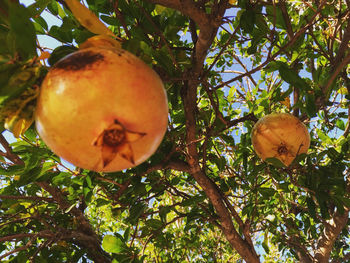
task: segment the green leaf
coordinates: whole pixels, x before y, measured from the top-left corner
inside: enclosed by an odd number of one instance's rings
[[[340,158],[340,153],[333,147],[329,148],[327,151],[327,155],[328,155],[330,159],[334,160],[338,160],[339,156]]]
[[[234,136],[230,136],[228,135],[222,134],[221,137],[226,143],[226,144],[230,146],[234,146],[235,145],[235,141],[233,137]]]
[[[160,206],[159,209],[159,215],[162,221],[162,222],[166,222],[166,218],[167,214],[171,211],[171,208],[168,206]]]
[[[13,106],[16,106],[15,112],[18,107],[17,103],[21,102],[22,96],[20,99],[21,94],[25,94],[24,90],[31,90],[27,87],[33,85],[35,81],[39,78],[42,71],[40,67],[29,67],[14,65],[13,67],[9,66],[10,67],[3,67],[3,70],[0,69],[0,104],[6,103],[8,108],[6,109],[2,109],[2,117],[4,116],[3,113]],[[15,101],[9,101],[10,98],[14,98]],[[24,96],[24,99],[28,96]]]
[[[62,28],[58,26],[55,25],[51,27],[49,31],[49,35],[53,37],[59,41],[62,42],[67,43],[71,43],[73,40],[73,36],[72,31],[67,31]]]
[[[126,243],[129,239],[130,237],[130,235],[131,227],[129,227],[124,231],[123,238]]]
[[[322,142],[327,143],[327,144],[332,143],[332,141],[328,135],[329,134],[324,133],[322,130],[318,129],[316,131],[319,138]]]
[[[205,200],[207,198],[204,196],[196,196],[192,197],[183,201],[181,205],[183,206],[187,206],[194,205]]]
[[[325,219],[329,219],[330,217],[329,210],[328,212],[328,207],[329,195],[324,192],[317,192],[316,194],[316,198],[319,204],[320,209],[322,218]]]
[[[41,17],[40,16],[33,19],[33,20],[39,24],[43,29],[47,31],[48,29],[48,25],[46,21]]]
[[[60,16],[62,18],[66,16],[65,12],[64,11],[61,7],[59,3],[55,1],[51,1],[47,6],[48,10],[55,16]]]
[[[265,161],[270,164],[274,166],[274,167],[281,168],[286,167],[279,159],[272,157],[270,158],[266,158]]]
[[[93,188],[92,181],[89,175],[88,174],[85,178],[88,186],[89,188]]]
[[[307,93],[305,97],[306,101],[306,111],[307,115],[311,118],[316,116],[317,112],[317,110],[315,102],[316,100],[314,95],[310,93]]]
[[[267,15],[268,13],[267,17],[271,23],[272,23],[278,28],[282,29],[286,29],[286,25],[284,19],[283,14],[281,9],[274,5],[267,5],[266,7]]]
[[[279,72],[281,76],[282,79],[288,83],[300,89],[301,90],[310,90],[309,86],[305,80],[301,78],[295,70],[290,68],[286,63],[281,63],[279,66]]]
[[[343,202],[346,207],[350,208],[350,199],[346,197],[339,197],[342,202]]]
[[[102,20],[106,23],[110,25],[116,26],[119,25],[119,22],[117,18],[115,17],[114,17],[103,15],[100,16],[101,20]]]
[[[345,124],[343,120],[341,119],[337,119],[336,122],[336,126],[340,129],[344,131],[345,129]]]
[[[316,219],[316,206],[312,198],[311,197],[307,197],[306,200],[307,206],[311,216],[314,219]]]
[[[282,64],[284,64],[283,62],[279,61],[273,61],[269,63],[264,69],[264,71],[269,73],[272,72],[273,72],[279,69]]]
[[[56,48],[54,50],[51,54],[48,60],[49,65],[53,66],[56,62],[64,57],[69,54],[73,53],[74,52],[78,49],[72,46],[64,45]]]
[[[276,192],[273,188],[263,187],[259,188],[258,191],[262,194],[264,198],[269,198],[273,196]]]
[[[102,247],[106,252],[111,253],[120,253],[124,251],[125,249],[125,245],[123,241],[119,238],[111,235],[105,235],[102,242]]]
[[[240,18],[240,25],[244,32],[247,33],[252,33],[253,29],[254,29],[255,19],[255,12],[252,10],[244,10],[241,15]]]
[[[158,229],[161,228],[163,224],[162,221],[161,221],[157,219],[149,219],[144,223],[148,226],[154,229]]]
[[[52,0],[36,0],[36,2],[27,7],[31,15],[31,17],[35,18],[39,18],[39,16],[44,10],[47,6],[48,4],[52,2]]]
[[[133,205],[132,205],[129,212],[129,219],[131,223],[136,223],[138,219],[143,213],[146,207],[146,205],[142,203],[137,203]]]
[[[303,160],[306,160],[304,159],[308,156],[307,155],[306,153],[302,153],[302,154],[297,155],[293,161],[293,163],[298,163]]]
[[[267,254],[269,254],[270,248],[269,250],[268,237],[267,232],[264,236],[264,239],[262,243],[262,246]]]
[[[32,57],[36,55],[36,34],[35,29],[33,24],[30,20],[30,13],[23,5],[17,4],[10,2],[9,5],[9,22],[11,39],[12,45],[13,43],[14,52],[18,52],[22,59],[27,59]]]

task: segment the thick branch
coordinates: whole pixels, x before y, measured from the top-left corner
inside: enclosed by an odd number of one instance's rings
[[[87,249],[89,254],[94,256],[94,262],[110,262],[110,260],[104,258],[100,253],[96,253],[95,249],[92,247],[95,242],[95,238],[93,236],[83,233],[79,231],[67,231],[59,229],[54,232],[48,230],[44,230],[37,233],[22,233],[10,235],[8,236],[0,237],[0,243],[8,241],[18,241],[25,238],[29,238],[34,241],[37,238],[43,238],[54,242],[60,240],[68,240],[74,243]],[[0,255],[0,259],[5,258],[5,257],[22,250],[28,249],[32,245],[32,241],[30,241],[25,245],[9,252],[1,256]],[[93,249],[92,251],[89,249]]]
[[[231,214],[223,199],[219,189],[214,182],[210,180],[202,170],[199,164],[199,155],[197,149],[196,118],[195,114],[197,105],[197,89],[202,72],[205,59],[209,49],[216,35],[219,24],[227,6],[227,0],[222,1],[217,5],[212,7],[212,14],[208,15],[192,1],[186,0],[179,1],[155,0],[149,0],[151,2],[163,5],[180,11],[184,14],[188,16],[196,23],[200,30],[192,56],[193,61],[191,70],[185,73],[185,79],[189,79],[184,84],[182,91],[182,98],[184,103],[184,107],[186,122],[187,161],[189,165],[189,172],[203,189],[215,208],[220,220],[222,229],[227,239],[230,243],[247,262],[259,262],[259,258],[250,243],[243,239],[236,230],[233,224]]]
[[[302,242],[300,242],[301,238],[299,234],[298,233],[294,233],[288,237],[285,237],[286,241],[289,245],[295,252],[298,256],[299,259],[301,263],[312,263],[313,261],[311,256]],[[286,225],[287,229],[291,231],[292,234],[293,232],[293,230],[298,229],[294,222],[289,222],[291,223],[286,223]]]
[[[318,240],[317,250],[315,254],[315,258],[317,263],[325,263],[329,262],[330,254],[332,250],[334,244],[340,233],[346,225],[348,221],[349,213],[349,208],[347,208],[343,214],[338,214],[340,213],[336,212],[331,220],[327,221],[327,224],[326,224],[323,232]]]
[[[69,213],[75,217],[78,224],[76,235],[77,240],[75,241],[88,250],[88,253],[93,260],[98,263],[103,263],[110,262],[109,256],[102,250],[101,245],[100,239],[92,228],[89,222],[85,217],[81,210],[75,207],[71,208],[71,204],[65,199],[61,191],[57,188],[51,186],[45,182],[38,182],[37,184],[52,195],[53,199],[57,202],[62,210],[65,211],[70,208]],[[79,237],[85,237],[80,239]]]
[[[332,61],[333,65],[337,65],[340,63],[349,47],[348,45],[350,40],[350,21],[348,21],[347,26],[346,28],[337,52],[337,54],[333,62]]]
[[[25,196],[9,195],[0,195],[0,199],[4,199],[21,200],[19,199],[25,200],[42,201],[50,202],[54,202],[55,201],[51,198],[35,196]]]
[[[294,34],[293,31],[290,18],[288,14],[286,3],[286,1],[285,0],[278,2],[278,5],[282,13],[284,20],[285,23],[287,28],[287,34],[290,41],[292,39]]]
[[[333,71],[327,82],[327,83],[322,89],[324,95],[328,95],[329,96],[331,86],[340,73],[350,62],[350,53],[348,53],[344,59],[339,62],[340,63],[336,65],[335,63],[333,66]]]
[[[187,152],[188,154],[187,159],[190,166],[190,173],[202,188],[215,208],[218,215],[219,216],[222,229],[227,239],[233,248],[248,262],[260,262],[258,257],[254,249],[247,241],[243,239],[236,230],[233,224],[230,212],[227,208],[217,186],[206,175],[201,169],[199,162],[199,156],[197,151],[196,138],[196,124],[195,115],[197,90],[196,88],[198,83],[195,81],[189,81],[184,88],[183,93],[184,108],[186,119],[186,130]]]

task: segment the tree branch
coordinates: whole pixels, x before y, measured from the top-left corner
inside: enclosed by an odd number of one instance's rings
[[[76,242],[87,249],[87,252],[94,261],[98,263],[103,263],[110,262],[109,256],[102,250],[101,246],[101,242],[99,238],[95,232],[92,228],[89,222],[85,217],[81,210],[75,207],[74,207],[69,210],[70,214],[76,218],[76,222],[78,222],[77,232],[75,234]],[[46,182],[37,182],[38,185],[51,194],[53,198],[58,204],[63,211],[65,211],[72,206],[64,197],[61,191],[57,188],[51,186]]]
[[[9,256],[13,254],[27,249],[31,246],[32,242],[32,240],[30,240],[26,245],[19,247],[2,255],[0,256],[0,260]]]
[[[251,75],[256,72],[260,70],[276,58],[284,51],[289,47],[293,45],[299,38],[299,37],[305,33],[307,29],[311,26],[315,19],[316,18],[326,2],[326,0],[323,0],[320,4],[318,8],[315,13],[307,24],[294,34],[293,38],[289,41],[276,52],[271,56],[268,56],[265,61],[261,63],[261,64],[247,72],[229,80],[224,82],[216,87],[216,89],[218,89],[224,87],[229,84],[244,77]]]
[[[290,40],[291,39],[292,39],[294,34],[293,31],[290,18],[288,14],[286,3],[286,1],[285,0],[278,2],[278,5],[282,13],[284,20],[285,23],[287,28],[287,34]]]
[[[336,56],[332,62],[333,65],[337,65],[340,63],[344,56],[346,52],[349,48],[350,34],[350,21],[348,18],[348,21],[347,26],[343,35],[342,40],[339,46]]]
[[[301,263],[311,263],[313,262],[312,257],[308,251],[307,250],[307,249],[301,241],[301,237],[300,237],[299,233],[293,233],[295,229],[299,229],[298,228],[294,222],[289,223],[286,223],[286,227],[291,231],[292,235],[288,237],[285,237],[286,241],[295,252],[298,256],[299,259]]]
[[[16,200],[20,199],[25,200],[42,201],[50,202],[54,202],[54,199],[52,198],[43,197],[35,196],[25,196],[9,195],[0,195],[0,199],[9,199]]]
[[[5,138],[1,133],[0,136],[0,144],[4,147],[5,151],[5,152],[0,151],[0,155],[3,156],[8,159],[13,163],[19,165],[24,165],[23,159],[22,161],[19,157],[19,156],[13,153],[11,148],[9,144]]]
[[[331,220],[328,220],[326,224],[323,232],[318,240],[317,245],[317,250],[315,254],[315,258],[317,263],[325,263],[329,262],[330,255],[334,244],[340,233],[346,225],[348,221],[349,213],[350,208],[346,208],[343,214],[336,212]]]
[[[0,243],[2,243],[8,241],[13,241],[21,239],[28,237],[32,237],[36,236],[37,237],[48,238],[52,237],[53,232],[46,230],[35,233],[23,233],[10,235],[8,236],[0,237]]]
[[[154,4],[157,4],[170,8],[174,9],[179,11],[186,16],[190,17],[200,28],[204,28],[209,26],[211,22],[208,15],[202,10],[198,7],[194,1],[190,0],[146,0]]]
[[[199,154],[197,150],[196,126],[197,88],[200,82],[200,77],[202,73],[204,62],[208,51],[215,37],[225,11],[228,4],[227,0],[222,1],[216,6],[212,7],[213,13],[209,16],[192,1],[186,0],[177,1],[157,0],[150,0],[150,2],[160,4],[180,11],[191,18],[198,26],[200,30],[195,46],[194,53],[192,54],[193,64],[192,68],[183,74],[185,78],[183,89],[181,91],[186,121],[187,161],[189,165],[189,172],[194,178],[204,191],[215,208],[220,220],[222,229],[226,237],[229,242],[247,262],[258,263],[259,259],[253,247],[245,240],[241,237],[234,227],[230,211],[223,200],[219,189],[214,182],[210,180],[202,170],[199,164]]]
[[[233,224],[230,212],[227,208],[219,189],[214,182],[212,182],[202,170],[199,164],[199,156],[196,143],[196,122],[195,115],[197,104],[196,106],[197,90],[197,80],[191,80],[186,82],[182,91],[186,121],[186,126],[187,156],[187,160],[190,166],[190,173],[201,187],[204,191],[215,208],[220,220],[223,232],[231,245],[247,262],[251,263],[260,262],[260,261],[253,247],[247,241],[243,239],[236,230]]]
[[[330,88],[334,81],[342,70],[343,70],[343,68],[349,64],[350,60],[350,52],[349,52],[344,59],[340,61],[338,65],[333,64],[334,68],[333,71],[327,82],[327,83],[322,89],[324,95],[326,96],[328,95],[329,97],[330,89]]]

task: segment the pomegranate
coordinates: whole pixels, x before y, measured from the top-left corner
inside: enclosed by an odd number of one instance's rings
[[[258,156],[264,160],[267,158],[278,158],[284,165],[289,166],[297,155],[307,152],[310,145],[310,136],[306,127],[299,119],[292,115],[287,113],[273,113],[262,118],[254,125],[252,132],[252,144]]]
[[[153,70],[137,57],[125,50],[99,47],[89,47],[73,53],[63,58],[54,65],[46,76],[42,84],[35,114],[37,131],[43,140],[54,153],[76,166],[90,170],[110,172],[117,171],[133,167],[145,161],[156,151],[165,133],[167,126],[168,107],[166,93],[159,77]]]

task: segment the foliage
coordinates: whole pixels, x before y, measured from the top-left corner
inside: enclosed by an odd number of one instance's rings
[[[87,5],[122,41],[122,47],[137,55],[157,71],[165,84],[169,101],[169,127],[161,146],[149,160],[135,168],[109,174],[97,173],[73,167],[54,155],[39,138],[33,125],[15,141],[1,135],[0,198],[0,259],[4,262],[175,262],[258,262],[349,262],[350,155],[349,124],[350,102],[349,51],[350,29],[350,1],[288,1],[214,0],[202,1],[134,0],[87,0]],[[76,50],[81,43],[94,34],[82,26],[63,1],[39,0],[26,7],[13,0],[0,1],[0,41],[5,44],[0,45],[0,102],[1,130],[10,129],[18,136],[31,122],[35,105],[35,96],[28,99],[25,92],[33,94],[52,65],[64,56]],[[257,119],[272,112],[291,112],[308,126],[312,140],[308,154],[298,156],[290,167],[282,167],[260,161],[252,148],[250,132]],[[63,44],[51,51],[36,40],[41,34],[59,40]],[[59,19],[60,23],[52,25],[46,17],[47,12]]]

